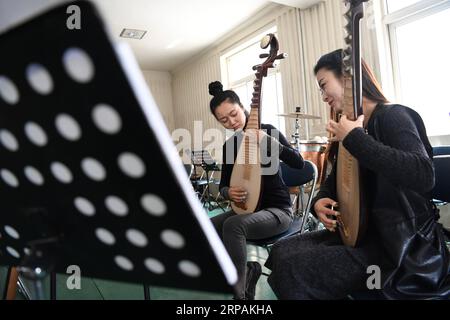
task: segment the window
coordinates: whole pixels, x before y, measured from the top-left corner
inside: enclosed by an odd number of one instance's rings
[[[253,82],[255,78],[253,66],[265,60],[259,58],[260,54],[269,51],[260,48],[260,41],[265,34],[272,33],[276,34],[276,27],[272,27],[249,41],[226,53],[221,57],[222,73],[224,87],[232,90],[236,92],[240,98],[242,103],[247,110],[249,110],[253,91]],[[269,69],[267,77],[263,78],[262,99],[261,105],[262,111],[261,118],[261,122],[274,125],[284,134],[285,132],[285,121],[276,114],[283,113],[283,104],[281,75],[279,67]]]
[[[416,3],[420,1],[421,0],[387,0],[387,11],[390,13],[394,12],[409,6]]]
[[[448,72],[450,68],[450,42],[446,40],[450,29],[450,1],[434,1],[435,5],[431,5],[433,1],[428,0],[422,1],[415,1],[409,0],[402,3],[417,3],[408,9],[408,15],[401,16],[402,11],[397,12],[395,21],[388,24],[391,46],[394,76],[395,91],[399,102],[416,110],[423,119],[429,136],[450,135],[450,100],[448,96],[449,89],[448,84]],[[411,15],[411,10],[416,7],[421,9]],[[387,4],[401,1],[396,0],[387,0]],[[427,9],[423,7],[425,3],[431,4]],[[389,22],[389,13],[387,17]]]

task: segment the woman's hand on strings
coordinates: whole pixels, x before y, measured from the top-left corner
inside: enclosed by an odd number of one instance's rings
[[[317,201],[314,206],[314,209],[320,221],[324,224],[325,228],[332,232],[335,232],[335,229],[337,225],[337,221],[329,217],[332,216],[338,216],[341,214],[337,211],[335,211],[329,208],[332,206],[337,206],[337,202],[336,201],[329,198],[322,198]]]
[[[359,116],[356,121],[349,120],[344,114],[337,123],[331,119],[325,129],[333,135],[330,141],[343,141],[348,134],[355,128],[363,128],[364,115]]]
[[[230,187],[228,191],[229,198],[234,202],[237,203],[242,203],[246,201],[247,197],[247,192],[244,188],[240,187]]]

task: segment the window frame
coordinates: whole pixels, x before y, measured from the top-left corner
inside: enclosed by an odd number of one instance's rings
[[[249,75],[233,81],[230,81],[229,76],[229,69],[228,59],[237,54],[260,42],[261,38],[268,33],[273,33],[278,35],[278,29],[276,23],[271,23],[255,33],[256,35],[240,41],[236,43],[234,47],[228,49],[220,55],[221,75],[223,86],[232,90],[238,87],[242,86],[254,81],[255,77],[254,72],[247,74]],[[277,113],[284,113],[284,99],[282,89],[282,83],[277,82],[282,80],[280,64],[276,64],[276,68],[269,68],[267,76],[275,76],[276,86],[276,96],[279,103],[281,97],[281,106],[277,103],[278,108]],[[282,119],[278,119],[278,129],[285,135],[286,126]],[[244,109],[248,110],[249,105],[244,105]],[[263,83],[263,91],[264,89],[264,81]]]
[[[390,55],[390,59],[392,66],[392,73],[393,89],[395,96],[399,101],[403,101],[403,94],[401,88],[400,67],[398,51],[397,34],[396,32],[398,27],[411,23],[440,12],[450,8],[450,0],[423,0],[392,13],[387,13],[387,0],[383,0],[383,13],[384,11],[383,23],[387,31],[389,41]]]

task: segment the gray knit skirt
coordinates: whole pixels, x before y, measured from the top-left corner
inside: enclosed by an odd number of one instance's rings
[[[368,266],[377,264],[380,260],[379,248],[371,242],[356,248],[344,246],[338,232],[331,232],[327,230],[306,233],[288,238],[278,242],[273,246],[265,266],[272,271],[268,279],[269,284],[279,299],[343,299],[349,294],[356,292],[367,290],[367,279],[373,273],[368,273]]]

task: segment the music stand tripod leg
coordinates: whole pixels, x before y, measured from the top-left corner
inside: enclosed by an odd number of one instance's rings
[[[51,272],[50,275],[50,300],[56,300],[56,274],[55,272]]]
[[[19,275],[18,279],[18,283],[17,281],[18,288],[21,294],[24,296],[25,300],[32,300],[31,294],[30,293],[28,289],[23,281],[23,280]]]
[[[19,267],[18,269],[21,276],[31,281],[34,297],[37,300],[44,300],[45,297],[44,293],[43,282],[47,274],[41,268]]]
[[[144,286],[144,300],[151,300],[150,290],[150,286],[149,285],[144,283],[143,288]]]
[[[56,274],[53,270],[55,265],[54,263],[55,259],[52,253],[59,240],[58,236],[41,239],[30,242],[30,250],[26,257],[17,268],[20,276],[30,281],[32,289],[32,293],[31,298],[39,300],[45,300],[44,282],[47,276],[50,275],[50,299],[54,300],[56,297]]]

